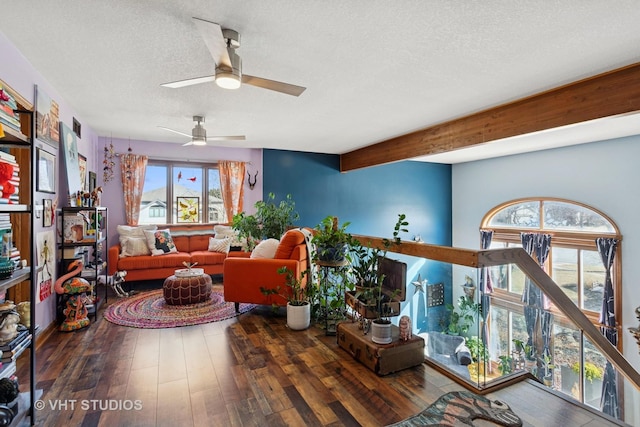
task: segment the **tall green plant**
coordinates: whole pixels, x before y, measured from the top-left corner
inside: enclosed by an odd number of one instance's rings
[[[270,192],[265,201],[257,201],[254,206],[256,210],[255,214],[249,215],[244,212],[239,213],[234,216],[232,222],[232,227],[239,232],[239,236],[248,240],[249,249],[253,249],[254,241],[270,238],[274,238],[278,239],[284,234],[288,227],[292,225],[299,220],[299,215],[295,208],[295,204],[290,193],[278,203],[275,202],[275,194]]]

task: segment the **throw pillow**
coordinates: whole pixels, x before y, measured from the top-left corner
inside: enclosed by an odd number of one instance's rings
[[[130,243],[128,240],[132,238],[144,239],[146,246],[146,237],[144,233],[145,230],[156,230],[158,226],[152,225],[133,226],[123,225],[117,225],[117,229],[119,236],[119,240],[121,247],[121,257],[134,256],[134,255],[129,254],[130,250],[125,253],[124,248],[127,247],[131,249],[133,246],[139,244],[136,242]],[[145,255],[149,255],[149,251],[147,246]]]
[[[148,246],[152,256],[164,255],[170,253],[178,253],[177,249],[172,239],[169,229],[164,229],[155,231],[147,230],[144,231],[146,238]]]
[[[209,239],[208,251],[215,252],[228,253],[230,249],[231,240],[228,238],[219,239],[211,237]]]
[[[258,244],[251,253],[250,258],[266,258],[273,259],[277,250],[279,244],[279,240],[271,238],[263,241]]]
[[[240,239],[237,231],[230,226],[218,224],[214,226],[214,230],[215,238],[219,239],[226,238],[230,238],[230,247],[242,247],[244,250],[246,247],[246,239]]]
[[[145,255],[150,255],[150,251],[145,237],[131,237],[125,239],[121,245],[121,252],[120,257],[138,256]]]

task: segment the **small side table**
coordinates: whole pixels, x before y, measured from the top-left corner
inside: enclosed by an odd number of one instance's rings
[[[346,318],[345,284],[338,273],[342,272],[349,263],[346,259],[341,261],[316,261],[319,268],[319,278],[321,289],[324,299],[325,331],[326,335],[336,335],[338,321]],[[332,296],[336,297],[331,299]]]

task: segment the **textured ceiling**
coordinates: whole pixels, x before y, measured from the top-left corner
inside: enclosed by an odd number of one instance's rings
[[[84,123],[103,136],[182,143],[188,139],[157,128],[163,126],[190,133],[193,115],[204,115],[209,136],[245,134],[247,141],[214,142],[222,146],[255,147],[330,153],[342,153],[491,107],[602,72],[640,61],[640,9],[637,0],[607,1],[564,0],[560,1],[384,1],[372,0],[328,1],[100,0],[37,0],[2,2],[0,29],[82,118]],[[241,33],[240,49],[244,73],[308,87],[299,98],[246,85],[232,92],[210,84],[178,89],[160,87],[164,82],[213,74],[213,61],[191,18],[211,20]],[[581,143],[589,133],[574,125],[559,145],[572,138]],[[612,125],[604,137],[620,136]],[[625,133],[640,133],[634,123]]]

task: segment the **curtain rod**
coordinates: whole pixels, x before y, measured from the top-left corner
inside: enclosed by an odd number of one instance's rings
[[[207,161],[203,161],[202,159],[174,158],[153,157],[149,157],[149,160],[154,160],[174,162],[200,163],[208,163]],[[133,153],[115,153],[115,157],[120,157],[125,155],[128,154],[135,154]],[[250,161],[245,161],[244,163],[251,165],[253,163]],[[221,160],[216,160],[218,161],[214,161],[214,163],[216,163]]]

